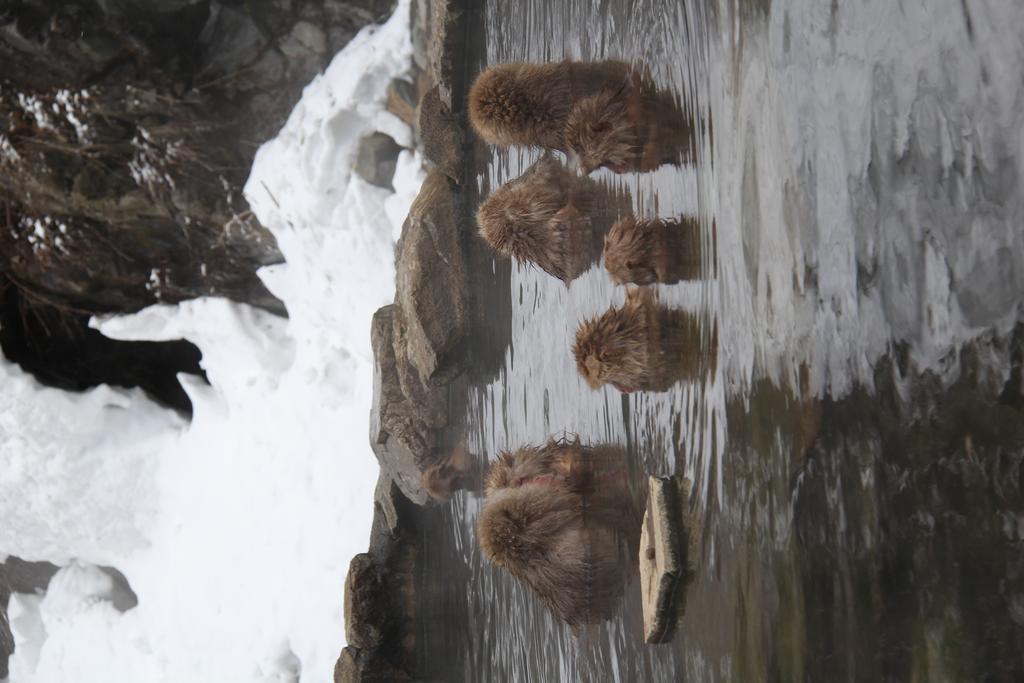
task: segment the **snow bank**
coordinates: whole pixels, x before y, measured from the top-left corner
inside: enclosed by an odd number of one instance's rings
[[[94,567],[76,565],[62,571],[45,596],[19,596],[12,604],[12,623],[19,645],[11,666],[13,681],[147,681],[327,681],[343,642],[343,582],[351,556],[367,548],[378,467],[368,443],[368,416],[372,391],[371,314],[394,297],[393,240],[423,179],[419,156],[407,151],[399,160],[394,193],[369,185],[349,172],[356,144],[363,135],[380,130],[409,145],[411,131],[382,109],[387,85],[410,68],[409,3],[402,1],[386,25],[362,31],[308,87],[279,136],[259,150],[245,193],[254,211],[276,237],[287,262],[259,273],[290,311],[288,320],[224,300],[208,299],[151,308],[131,316],[92,321],[95,327],[111,338],[134,340],[190,339],[200,347],[210,384],[182,378],[195,412],[187,426],[137,393],[101,388],[80,397],[41,388],[21,376],[14,395],[0,397],[4,488],[33,507],[20,512],[14,499],[3,499],[0,552],[65,563],[72,557],[121,569],[140,600],[137,607],[121,615],[101,595],[104,589]],[[17,371],[0,363],[6,388]]]
[[[11,555],[63,564],[76,557],[98,564],[113,564],[145,550],[157,510],[153,500],[156,483],[156,465],[167,435],[175,435],[182,425],[176,415],[147,400],[141,391],[100,387],[79,395],[45,387],[0,356],[0,491],[0,557]]]

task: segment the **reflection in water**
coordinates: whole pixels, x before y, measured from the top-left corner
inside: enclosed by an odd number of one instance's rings
[[[488,471],[485,500],[477,526],[483,556],[529,586],[555,616],[572,627],[609,619],[623,591],[627,577],[635,570],[640,530],[640,508],[628,486],[622,448],[607,446],[583,447],[578,440],[553,440],[541,447],[528,446],[500,454]]]
[[[600,257],[602,240],[612,223],[623,212],[631,209],[629,194],[612,191],[602,184],[576,174],[552,156],[546,154],[518,178],[506,184],[491,194],[481,205],[477,213],[480,234],[495,250],[520,262],[533,263],[546,272],[568,283],[586,271]]]
[[[714,372],[717,355],[717,328],[710,331],[710,343],[706,347],[702,342],[707,327],[701,318],[683,310],[669,308],[658,302],[656,291],[651,288],[635,288],[627,291],[625,303],[620,307],[612,307],[602,315],[580,323],[573,349],[578,371],[592,389],[598,389],[607,382],[626,394],[637,390],[666,391],[679,381],[700,379]]]
[[[479,488],[479,458],[468,454],[463,445],[459,444],[454,447],[444,459],[431,465],[424,470],[422,476],[422,483],[430,498],[439,502],[448,501],[458,490],[473,490]]]
[[[638,219],[633,216],[627,216],[617,222],[606,236],[603,254],[605,268],[615,282],[622,284],[630,283],[644,285],[659,283],[674,284],[680,281],[698,279],[701,274],[701,231],[698,222],[694,218],[682,217],[678,220],[660,219]]]
[[[500,146],[518,145],[536,146],[568,153],[586,174],[604,166],[618,173],[653,170],[663,164],[678,164],[690,158],[693,144],[693,124],[679,107],[672,93],[657,87],[646,66],[622,61],[608,60],[592,62],[565,61],[546,64],[511,63],[492,67],[478,77],[470,90],[469,111],[471,123],[485,141]]]

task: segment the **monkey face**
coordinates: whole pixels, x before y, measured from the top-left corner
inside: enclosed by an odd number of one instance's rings
[[[613,307],[600,316],[582,322],[578,328],[573,350],[579,373],[593,390],[607,383],[626,393],[651,386],[660,373],[658,362],[659,355],[652,346],[651,337],[657,337],[657,306],[655,293],[645,288],[636,288],[627,292],[625,303],[620,307]]]
[[[588,174],[600,167],[606,167],[617,173],[626,172],[634,165],[638,148],[634,126],[620,91],[605,90],[593,96],[581,99],[570,112],[566,124],[565,141],[571,157],[584,174]]]
[[[626,216],[615,223],[605,239],[603,254],[605,267],[614,281],[622,284],[629,283],[640,285],[654,284],[662,279],[658,270],[658,263],[667,259],[666,251],[669,247],[665,239],[665,222],[658,219],[650,220],[639,220],[632,216]]]

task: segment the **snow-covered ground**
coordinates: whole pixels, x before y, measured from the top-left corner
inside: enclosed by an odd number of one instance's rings
[[[226,300],[208,299],[151,308],[131,316],[93,321],[94,326],[112,338],[156,340],[186,338],[199,345],[210,383],[182,378],[195,410],[190,424],[150,401],[140,392],[100,388],[79,395],[45,388],[0,358],[0,554],[63,565],[45,596],[14,595],[9,611],[17,645],[10,676],[15,683],[327,681],[343,642],[343,582],[350,558],[367,547],[378,468],[367,439],[373,368],[368,329],[373,311],[394,298],[393,245],[423,175],[417,154],[402,152],[392,192],[367,184],[349,172],[356,143],[369,132],[382,131],[409,146],[412,132],[383,108],[386,86],[411,68],[408,0],[403,0],[387,24],[362,31],[309,87],[278,137],[260,149],[245,192],[253,210],[276,237],[287,262],[259,273],[290,311],[288,321]],[[117,567],[140,599],[138,606],[122,614],[110,602],[110,578],[95,565]]]

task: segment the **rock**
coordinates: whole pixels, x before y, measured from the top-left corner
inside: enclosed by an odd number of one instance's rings
[[[420,72],[426,72],[429,66],[429,60],[428,53],[430,44],[433,39],[431,32],[431,0],[412,0],[410,9],[411,17],[411,39],[413,50],[413,59],[414,65]]]
[[[382,133],[376,132],[361,139],[358,145],[353,171],[359,176],[371,184],[380,187],[393,190],[392,182],[397,164],[397,159],[402,149],[391,137]]]
[[[413,129],[417,127],[417,109],[419,97],[415,86],[407,80],[396,79],[391,82],[387,91],[386,109]]]
[[[462,0],[429,0],[429,22],[431,37],[427,50],[427,67],[439,89],[439,98],[443,106],[449,111],[455,111],[461,109],[465,64],[464,56],[466,49],[466,12],[467,4]]]
[[[685,604],[685,584],[689,576],[689,534],[686,522],[688,486],[685,482],[681,485],[673,478],[648,477],[648,507],[644,517],[640,543],[640,572],[645,641],[649,643],[664,643],[670,641],[678,619]]]
[[[368,554],[364,553],[355,556],[351,562],[345,584],[344,605],[347,644],[363,649],[376,648],[382,641],[387,624],[389,607],[383,587],[384,583],[380,571]]]
[[[382,471],[379,475],[374,494],[375,518],[379,515],[383,523],[382,527],[391,535],[395,534],[398,528],[400,519],[396,499],[400,495],[399,490],[389,475]]]
[[[456,209],[456,198],[450,181],[441,172],[434,170],[429,173],[410,211],[397,247],[396,260],[396,302],[406,328],[408,357],[424,382],[432,382],[439,371],[452,370],[453,354],[465,335],[465,272],[458,228],[459,220]]]
[[[409,519],[407,512],[411,505],[383,473],[377,491],[386,491],[395,516],[395,523],[387,521],[384,506],[377,505],[375,509],[368,552],[356,555],[351,562],[345,584],[345,624],[348,647],[341,653],[335,671],[335,681],[399,681],[412,680],[408,672],[415,659],[417,605],[415,583],[418,552],[417,544],[422,544],[422,536],[406,524],[403,528],[396,521]]]
[[[401,390],[394,348],[394,316],[397,308],[392,304],[375,312],[371,328],[371,342],[374,352],[374,389],[370,420],[370,443],[383,471],[410,500],[418,504],[426,504],[428,496],[422,484],[423,464],[434,450],[435,437],[423,419],[417,416],[415,408]]]
[[[323,31],[314,24],[305,21],[301,21],[296,23],[288,37],[281,44],[281,50],[286,57],[293,58],[322,54],[326,51],[327,39]]]
[[[347,646],[343,650],[335,666],[334,677],[334,683],[405,683],[413,680],[409,674],[391,665],[384,657],[377,652],[362,650],[356,647]]]
[[[139,387],[160,403],[190,416],[192,408],[190,399],[179,383],[177,375],[182,372],[203,376],[199,363],[202,355],[198,348],[184,340],[159,343],[111,340],[88,326],[89,316],[78,315],[28,299],[0,273],[0,349],[5,357],[47,385],[71,391],[81,391],[100,384]]]
[[[422,147],[424,157],[434,164],[443,174],[457,183],[462,182],[464,156],[463,151],[465,135],[463,128],[448,106],[442,102],[439,86],[435,86],[424,95],[420,103],[417,121],[416,135]]]

